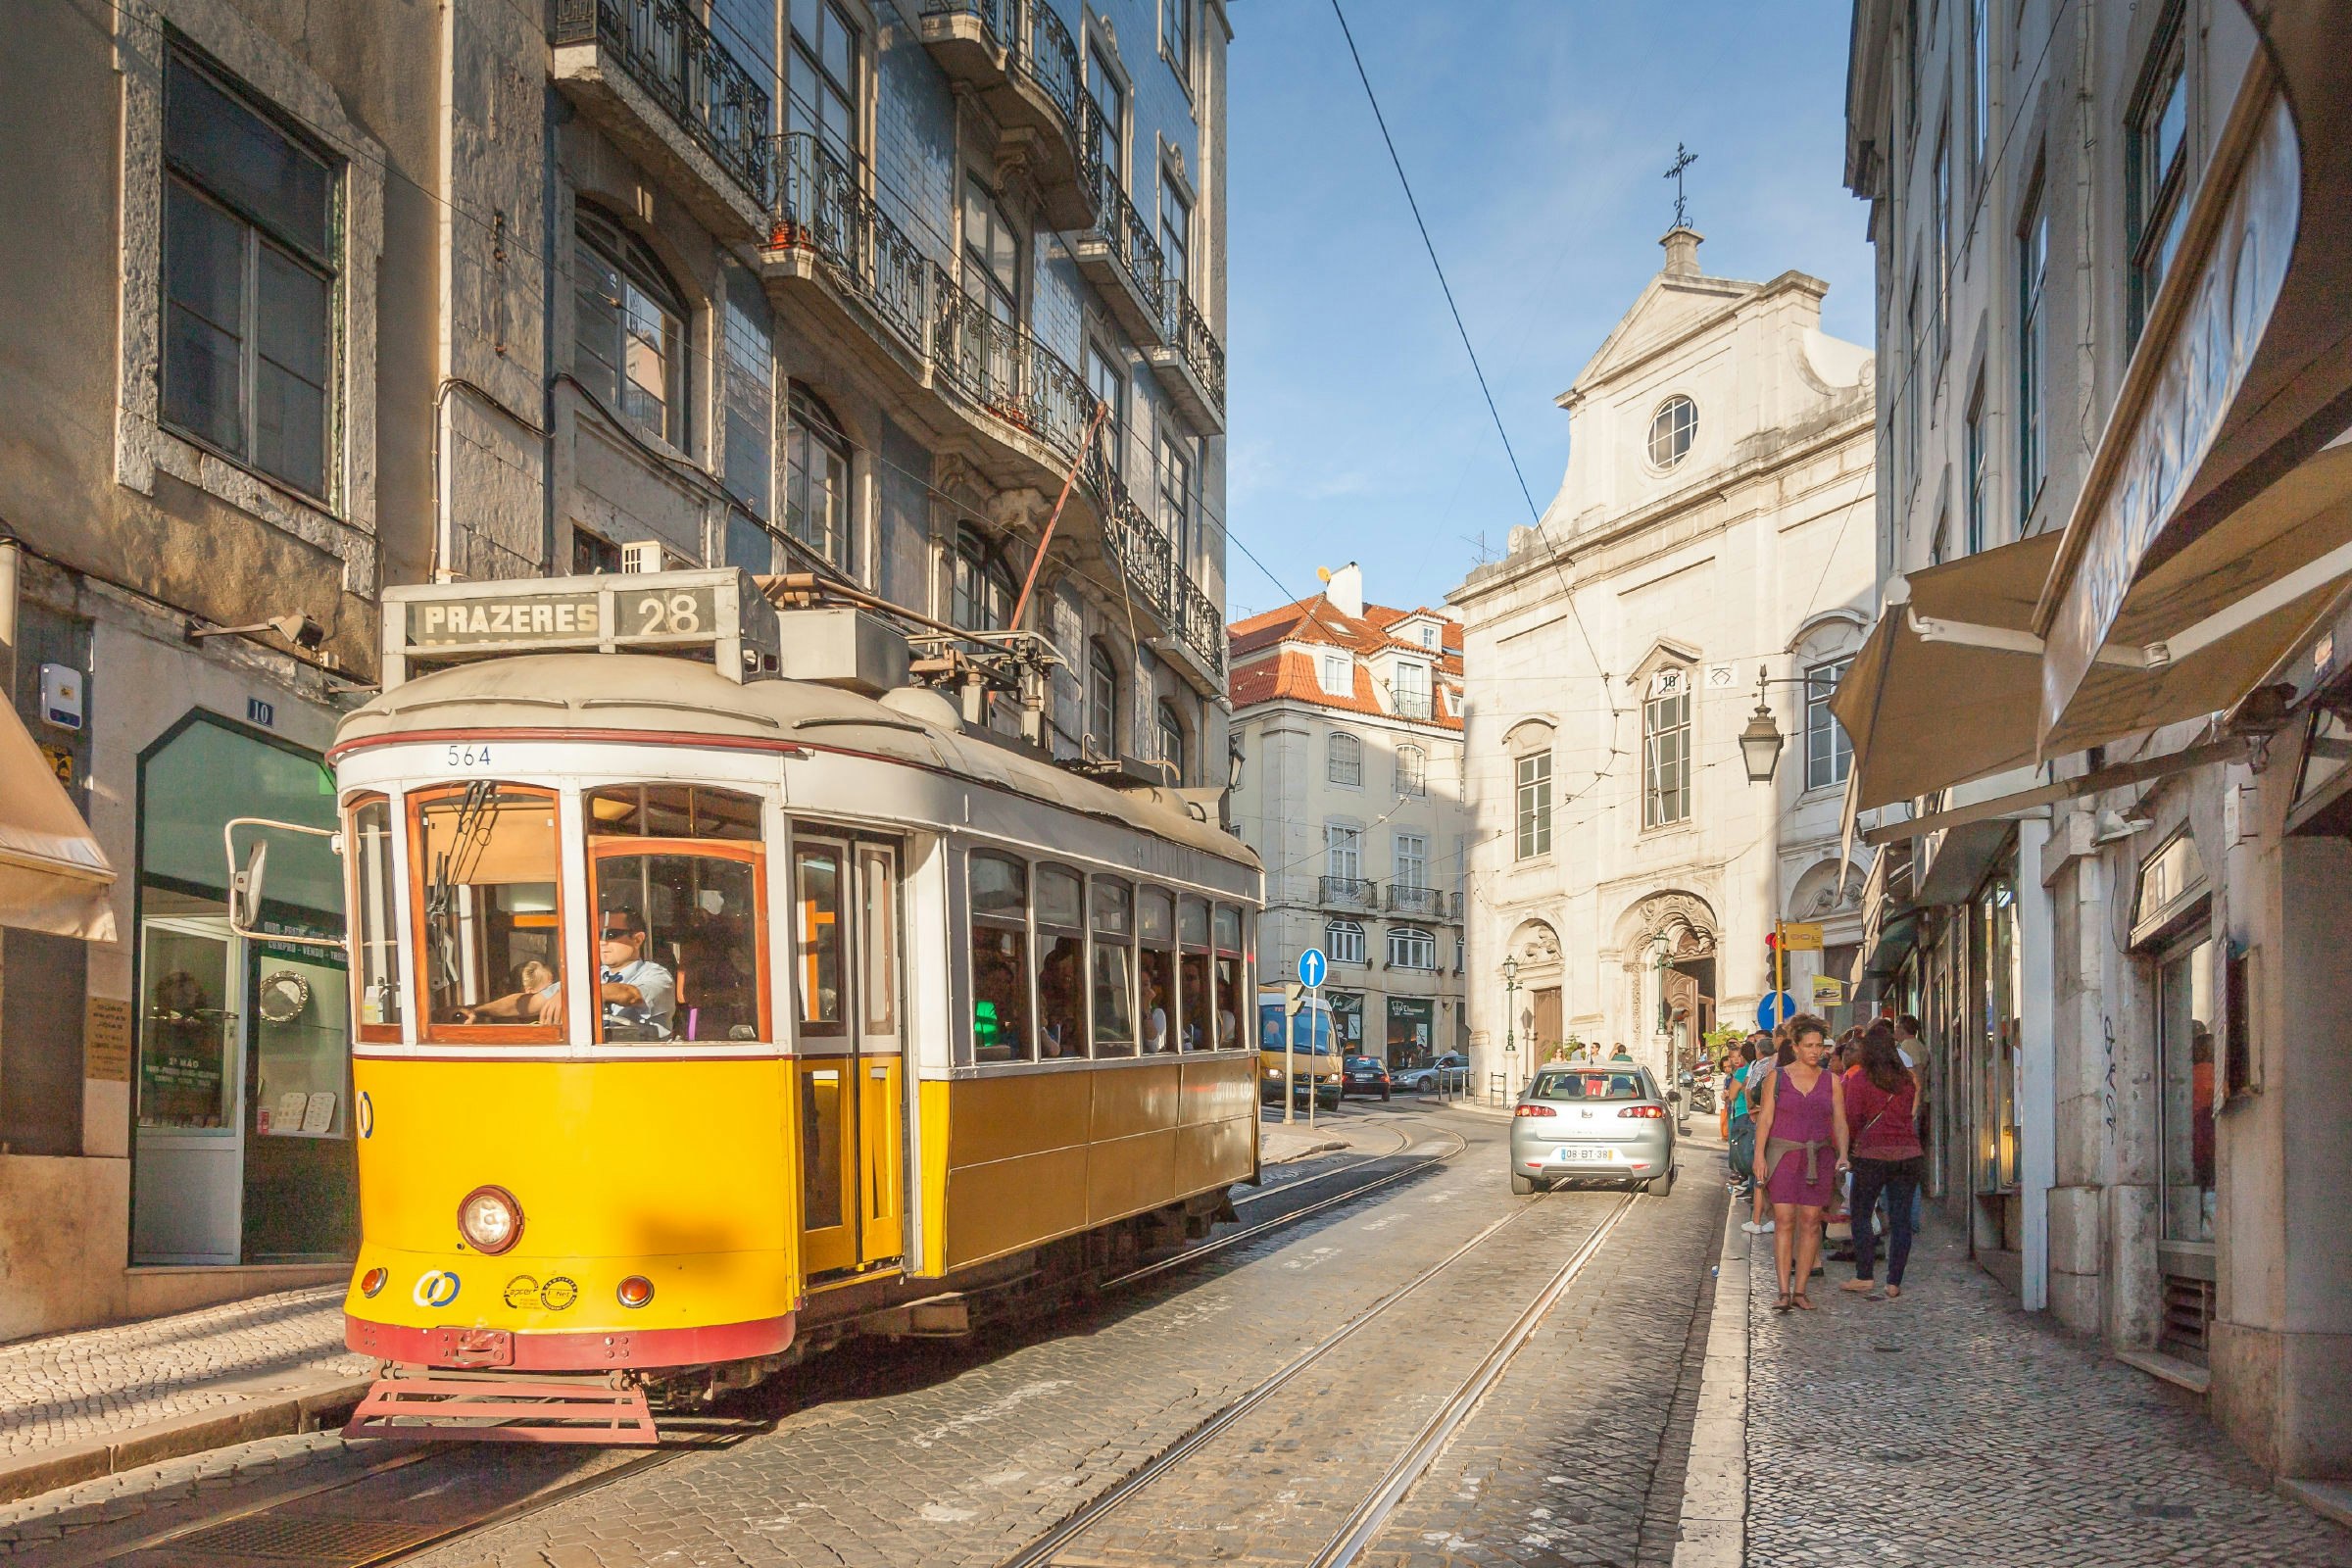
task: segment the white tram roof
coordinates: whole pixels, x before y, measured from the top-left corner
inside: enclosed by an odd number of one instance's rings
[[[643,730],[683,737],[702,735],[843,749],[941,772],[1102,818],[1254,868],[1258,858],[1239,839],[1190,814],[1183,797],[1157,786],[1120,791],[1063,769],[1027,751],[931,721],[911,704],[906,711],[842,689],[789,678],[733,682],[704,664],[658,655],[585,653],[506,657],[453,666],[409,680],[351,712],[339,725],[336,748],[450,729]]]

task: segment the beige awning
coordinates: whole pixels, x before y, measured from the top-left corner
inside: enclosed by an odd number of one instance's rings
[[[2046,642],[2037,722],[2040,755],[2051,757],[2230,707],[2297,641],[2352,570],[2352,444],[2343,400],[2352,387],[2352,334],[2344,330],[2343,302],[2352,286],[2352,208],[2339,194],[2348,167],[2339,112],[2352,108],[2352,60],[2340,35],[2352,9],[2341,0],[2281,0],[2265,25],[2277,48],[2257,52],[2187,218],[2178,261],[2164,280],[2082,489],[2033,627]],[[2322,131],[2302,140],[2297,123]]]
[[[116,928],[109,893],[115,875],[87,826],[13,708],[0,707],[0,925],[98,941],[114,941]]]
[[[1936,565],[1888,584],[1883,614],[1832,699],[1831,708],[1854,745],[1854,808],[1866,810],[2035,761],[2035,704],[2041,682],[2040,643],[2029,627],[2059,541],[2047,534]]]

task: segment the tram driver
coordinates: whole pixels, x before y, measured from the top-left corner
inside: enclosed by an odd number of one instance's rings
[[[607,1040],[666,1040],[672,1037],[676,1002],[675,981],[669,969],[645,956],[648,938],[643,916],[633,907],[621,906],[604,911],[600,931],[600,999]]]

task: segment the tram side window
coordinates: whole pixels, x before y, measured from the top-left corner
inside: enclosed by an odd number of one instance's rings
[[[1181,1047],[1188,1051],[1207,1049],[1210,1043],[1211,999],[1209,936],[1210,926],[1209,906],[1203,900],[1188,897],[1180,901],[1178,910],[1178,992]]]
[[[1176,1004],[1174,981],[1174,903],[1172,895],[1163,889],[1146,887],[1139,892],[1139,973],[1144,1053],[1164,1053],[1175,1049]]]
[[[761,803],[757,796],[709,787],[673,784],[635,784],[598,789],[586,797],[585,811],[590,835],[758,842],[761,837]]]
[[[971,924],[970,955],[973,1006],[972,1036],[974,1059],[982,1063],[1030,1059],[1030,1014],[1027,921],[1028,872],[1024,862],[1007,857],[975,853],[968,859],[968,878]]]
[[[798,990],[802,1034],[813,1037],[839,1037],[845,1033],[843,1006],[842,850],[828,844],[795,849],[794,881],[798,903],[797,934],[799,961]]]
[[[1086,1030],[1084,884],[1077,872],[1054,865],[1039,865],[1034,878],[1036,936],[1035,975],[1039,1024],[1038,1049],[1043,1058],[1085,1056],[1087,1053]]]
[[[403,1014],[398,965],[399,941],[390,805],[386,797],[377,796],[361,799],[351,808],[349,833],[354,880],[356,1015],[363,1039],[398,1041]]]
[[[487,781],[416,800],[413,824],[423,951],[419,962],[427,1037],[535,1042],[559,1039],[563,1022],[557,807],[553,793]]]
[[[1214,973],[1217,1027],[1215,1041],[1216,1049],[1231,1049],[1240,1044],[1237,1015],[1250,994],[1246,982],[1243,911],[1236,906],[1220,904],[1214,907]]]
[[[759,964],[758,866],[754,858],[676,853],[640,853],[608,849],[595,859],[599,950],[599,1039],[608,1043],[658,1041],[726,1042],[763,1039]]]
[[[1092,922],[1093,1054],[1099,1057],[1133,1055],[1136,1051],[1134,1004],[1134,892],[1127,882],[1098,877],[1092,885]]]

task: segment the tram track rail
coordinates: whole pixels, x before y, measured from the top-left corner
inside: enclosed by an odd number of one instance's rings
[[[401,1563],[700,1453],[763,1436],[785,1416],[681,1438],[674,1427],[660,1449],[641,1451],[434,1526],[363,1528],[368,1523],[326,1511],[334,1496],[423,1464],[462,1480],[483,1451],[479,1445],[439,1443],[423,1437],[332,1478],[279,1485],[232,1509],[110,1540],[62,1543],[30,1554],[41,1568],[97,1568],[157,1553],[202,1553],[191,1562],[240,1550],[280,1521],[279,1537],[296,1536],[307,1522],[321,1543],[338,1537],[347,1544],[300,1553],[282,1538],[267,1554],[292,1568],[376,1568]],[[1469,1142],[1451,1128],[1435,1130],[1445,1142],[1430,1152],[1397,1128],[1398,1148],[1308,1174],[1237,1200],[1237,1206],[1279,1201],[1378,1166],[1393,1168],[1104,1280],[1096,1293],[1107,1296],[1239,1248],[1446,1164],[1469,1151]],[[838,1398],[868,1396],[888,1382],[889,1367],[851,1375],[840,1389],[820,1390],[803,1408]]]
[[[1628,1193],[1609,1210],[1398,1453],[1312,1560],[1312,1568],[1343,1568],[1356,1561],[1564,1295],[1574,1285],[1638,1200],[1639,1193]],[[1275,1399],[1288,1385],[1353,1340],[1375,1322],[1547,1200],[1541,1196],[1494,1220],[1463,1244],[1346,1322],[1003,1562],[1000,1568],[1050,1568],[1059,1556],[1127,1503],[1173,1475],[1232,1427]]]

